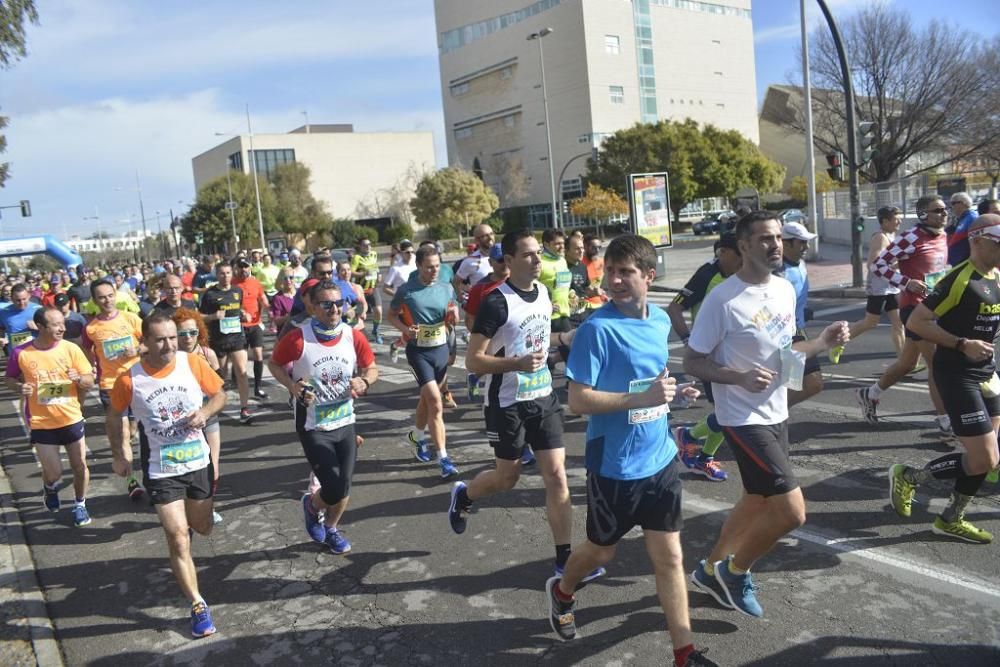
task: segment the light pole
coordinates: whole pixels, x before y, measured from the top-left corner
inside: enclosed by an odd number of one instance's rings
[[[225,207],[229,210],[231,219],[232,231],[235,247],[234,254],[239,251],[239,237],[236,230],[235,215],[235,211],[236,205],[233,199],[231,180],[231,169],[227,160],[226,170],[228,190],[228,200]]]
[[[811,102],[811,89],[809,65],[808,40],[806,13],[806,0],[800,0],[801,41],[804,97],[804,114],[806,138],[806,162],[808,191],[807,198],[808,220],[813,232],[817,231],[818,225],[815,176],[815,155],[813,143],[813,128]],[[818,233],[809,243],[809,247],[813,260],[819,259],[819,238]]]
[[[137,194],[140,211],[140,216],[142,228],[142,245],[143,253],[147,255],[147,245],[146,247],[147,232],[146,221],[144,211],[139,173],[137,168],[135,172],[136,184],[135,190]],[[116,187],[115,191],[123,191],[131,188],[120,187]]]
[[[262,250],[267,248],[264,232],[260,199],[259,185],[256,167],[256,157],[254,152],[253,139],[253,133],[251,125],[249,110],[249,106],[247,103],[246,108],[247,121],[249,137],[250,152],[252,156],[250,160],[255,189],[256,207],[258,220],[260,241]]]
[[[532,33],[527,37],[527,41],[538,41],[539,53],[544,118],[547,150],[547,158],[550,174],[551,200],[551,210],[554,228],[560,227],[560,222],[557,214],[556,189],[549,119],[549,113],[547,99],[547,94],[542,39],[553,32],[553,28],[547,27],[539,31]]]
[[[86,216],[81,219],[86,220],[92,220],[96,221],[97,231],[97,238],[98,252],[103,255],[103,241],[100,223],[100,218],[98,208],[99,207],[95,206],[95,214],[92,216]]]

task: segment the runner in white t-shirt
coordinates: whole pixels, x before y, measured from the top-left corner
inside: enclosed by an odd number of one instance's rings
[[[415,253],[413,245],[410,241],[402,241],[400,245],[397,261],[391,266],[384,279],[381,288],[383,295],[383,300],[387,297],[391,300],[400,286],[404,285],[416,268]],[[400,347],[405,346],[405,342],[401,336],[389,344],[390,362],[398,364]]]
[[[782,265],[781,226],[773,213],[762,211],[743,217],[737,225],[736,233],[743,264],[741,269],[710,292],[704,301],[692,331],[684,361],[685,372],[712,383],[717,418],[741,471],[744,493],[728,517],[712,552],[691,575],[692,583],[724,606],[758,618],[764,613],[756,598],[749,570],[782,537],[805,522],[805,503],[789,459],[787,421],[787,388],[800,388],[806,359],[850,339],[847,322],[832,323],[816,338],[793,343],[796,329],[794,290],[789,282],[770,273]]]

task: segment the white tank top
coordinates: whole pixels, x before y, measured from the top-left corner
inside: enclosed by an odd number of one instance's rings
[[[316,399],[307,408],[296,402],[295,410],[306,410],[304,428],[308,430],[331,431],[355,423],[350,382],[356,367],[356,354],[353,341],[354,331],[343,323],[339,325],[340,338],[334,346],[325,346],[318,341],[309,322],[307,320],[301,327],[303,338],[303,349],[301,357],[292,363],[292,378],[296,380],[303,379],[312,384]]]
[[[547,290],[536,282],[538,295],[534,302],[530,303],[521,298],[506,282],[495,290],[502,295],[506,302],[508,314],[506,322],[499,328],[488,344],[487,354],[509,358],[522,356],[532,351],[548,351],[550,342],[552,305]],[[519,402],[547,397],[551,392],[551,375],[546,365],[532,373],[515,372],[486,376],[484,403],[491,406],[491,396],[496,395],[495,401],[502,409]]]
[[[892,284],[886,279],[874,274],[874,265],[869,263],[868,268],[866,288],[867,294],[873,296],[881,296],[891,294],[898,294],[901,290]],[[891,244],[896,238],[895,233],[877,232],[886,236]]]
[[[186,426],[185,417],[203,406],[204,394],[197,378],[192,374],[187,352],[177,351],[175,359],[175,369],[164,379],[154,378],[146,372],[141,363],[136,363],[129,368],[133,387],[131,407],[137,421],[141,423],[148,448],[148,474],[151,479],[177,476],[204,468],[209,464],[209,449],[201,429],[193,429]]]

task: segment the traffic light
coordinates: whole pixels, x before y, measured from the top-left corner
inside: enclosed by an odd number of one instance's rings
[[[859,123],[858,131],[861,149],[860,162],[861,165],[867,164],[879,152],[874,147],[877,131],[878,133],[878,124],[873,121],[863,121]]]
[[[599,147],[595,146],[591,148],[591,159],[594,168],[600,168],[600,152]]]
[[[840,152],[826,154],[826,159],[829,166],[827,170],[828,175],[834,180],[840,182],[846,181],[845,180],[843,161],[843,154]]]
[[[20,208],[22,217],[31,217],[31,208],[29,200],[19,200]]]

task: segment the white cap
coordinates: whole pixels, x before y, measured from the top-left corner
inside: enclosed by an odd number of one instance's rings
[[[796,239],[806,241],[813,240],[817,235],[808,231],[804,225],[798,222],[789,222],[782,225],[781,234],[782,239]]]
[[[298,249],[294,248],[290,250],[289,255],[292,256],[299,256],[302,254],[301,253]]]

